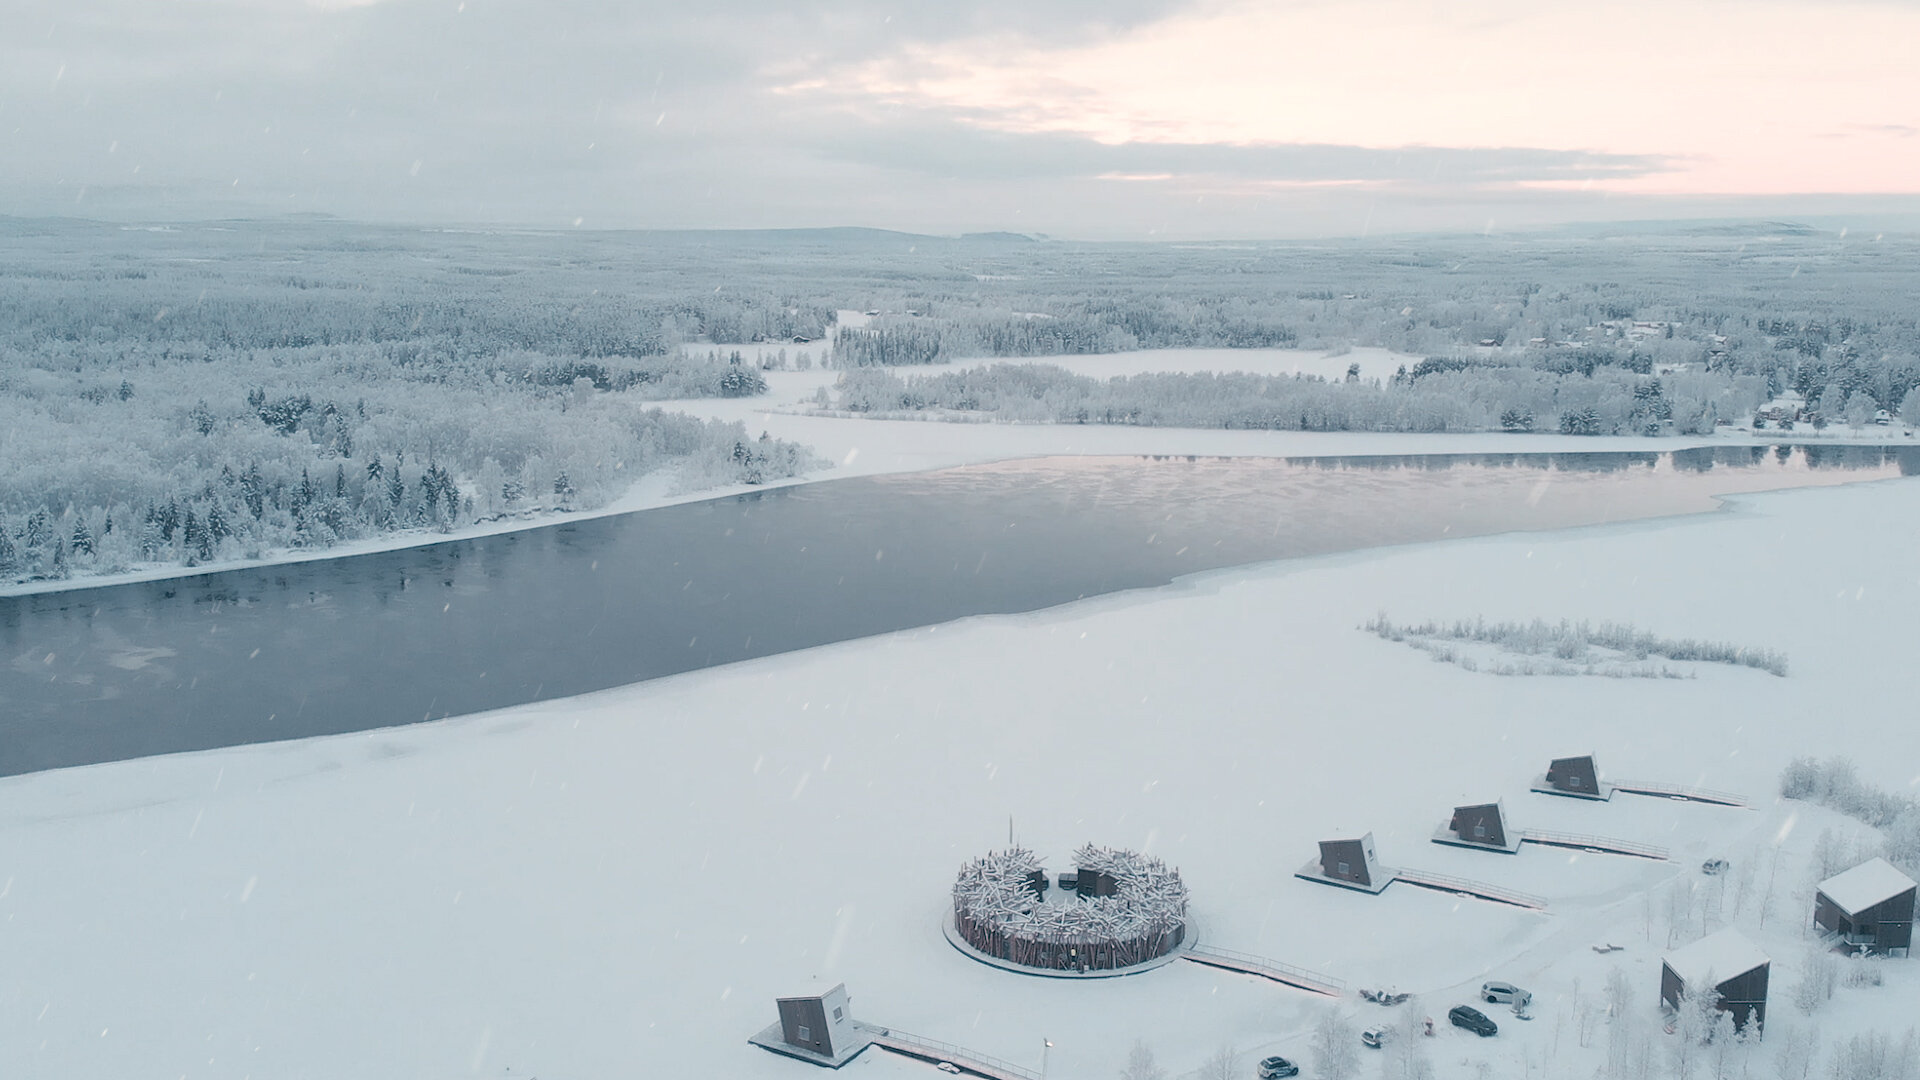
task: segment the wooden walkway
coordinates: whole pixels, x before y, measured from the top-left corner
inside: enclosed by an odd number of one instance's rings
[[[1519,832],[1523,842],[1592,852],[1627,855],[1665,862],[1670,856],[1666,848],[1606,837],[1530,829]]]
[[[1745,797],[1737,794],[1702,788],[1656,782],[1628,781],[1617,781],[1613,783],[1614,791],[1642,795],[1736,807],[1747,807],[1751,804]]]
[[[1401,868],[1394,871],[1395,880],[1425,888],[1514,906],[1532,910],[1546,910],[1547,900],[1542,897],[1486,883],[1468,880],[1423,870]]]
[[[1345,984],[1339,979],[1260,956],[1195,944],[1182,955],[1184,959],[1207,966],[1263,978],[1300,989],[1333,997],[1341,997],[1345,991]]]
[[[937,1065],[949,1064],[963,1073],[993,1080],[1041,1080],[1038,1073],[1013,1063],[955,1045],[892,1029],[877,1029],[872,1035],[870,1044],[900,1055]]]

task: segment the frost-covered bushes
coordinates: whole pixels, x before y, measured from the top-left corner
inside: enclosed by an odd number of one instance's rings
[[[1869,1032],[1850,1037],[1846,1042],[1836,1045],[1829,1063],[1828,1076],[1833,1080],[1920,1080],[1920,1035],[1910,1028],[1898,1038],[1882,1032]]]
[[[1882,790],[1859,779],[1856,767],[1851,760],[1839,757],[1830,758],[1823,762],[1809,757],[1798,757],[1788,764],[1781,776],[1781,793],[1783,797],[1803,800],[1826,806],[1878,828],[1901,826],[1901,834],[1909,827],[1920,833],[1920,819],[1914,816],[1920,805],[1913,799]]]
[[[879,417],[936,413],[981,415],[1004,421],[1327,431],[1442,431],[1529,430],[1535,416],[1578,416],[1566,433],[1591,435],[1711,431],[1714,416],[1735,414],[1759,401],[1757,386],[1720,379],[1694,389],[1705,397],[1669,396],[1659,381],[1610,367],[1588,375],[1558,373],[1515,362],[1438,364],[1418,377],[1409,373],[1386,382],[1329,380],[1315,376],[1243,373],[1148,373],[1105,379],[1072,374],[1049,364],[1001,364],[923,375],[869,368],[850,370],[839,381],[836,409]],[[1660,423],[1667,415],[1693,419],[1671,430]],[[913,362],[948,358],[943,352]]]
[[[1691,639],[1662,638],[1628,624],[1532,620],[1528,622],[1490,622],[1480,619],[1398,625],[1382,613],[1369,620],[1362,628],[1381,637],[1431,650],[1434,641],[1456,641],[1490,645],[1507,652],[1562,661],[1561,665],[1547,664],[1539,670],[1518,670],[1516,674],[1570,674],[1574,666],[1585,668],[1601,662],[1620,660],[1645,661],[1654,656],[1677,662],[1717,663],[1750,667],[1778,676],[1787,675],[1787,657],[1779,651]],[[1648,675],[1668,675],[1672,673],[1649,668]],[[1609,655],[1597,656],[1595,650],[1603,650]]]

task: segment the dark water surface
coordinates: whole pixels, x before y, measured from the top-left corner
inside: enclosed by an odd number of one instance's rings
[[[1621,521],[1712,509],[1715,495],[1920,474],[1920,449],[1743,447],[1650,454],[1463,455],[1294,459],[1052,458],[909,475],[828,482],[379,554],[0,600],[0,775],[171,752],[383,727],[588,692],[659,676],[973,615],[1034,610],[1091,595],[1162,584],[1183,573],[1248,563],[1442,538]]]

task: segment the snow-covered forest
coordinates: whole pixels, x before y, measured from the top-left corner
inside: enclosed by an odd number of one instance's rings
[[[661,469],[684,491],[792,477],[813,465],[808,449],[654,407],[653,402],[761,394],[760,365],[826,361],[849,370],[819,405],[867,417],[964,413],[1004,420],[1263,429],[1703,435],[1786,394],[1814,426],[1920,420],[1920,333],[1904,274],[1918,253],[1911,238],[1859,238],[1781,227],[1268,245],[1070,244],[1006,236],[952,240],[864,230],[671,234],[430,231],[302,220],[150,228],[9,220],[0,231],[0,581],[110,571],[144,563],[192,565],[411,530],[448,529],[513,515],[604,506]],[[967,357],[1043,357],[1152,347],[1383,347],[1423,357],[1387,379],[1195,372],[1098,379],[1032,363],[918,373],[897,368]]]

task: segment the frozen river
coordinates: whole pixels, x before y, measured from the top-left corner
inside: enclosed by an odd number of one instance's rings
[[[0,775],[180,751],[385,727],[598,690],[685,671],[974,615],[1032,610],[1228,566],[1431,540],[1625,521],[1712,510],[1717,495],[1920,474],[1920,452],[1912,448],[1740,447],[1674,452],[1267,459],[1049,458],[913,474],[832,481],[386,553],[0,600]]]

